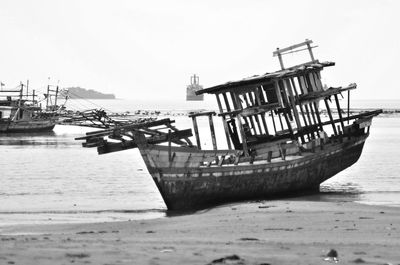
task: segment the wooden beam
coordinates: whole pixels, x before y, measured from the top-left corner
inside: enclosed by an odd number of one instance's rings
[[[273,52],[273,56],[279,56],[279,53],[283,53],[289,51],[299,48],[305,45],[309,45],[314,42],[311,40],[306,39],[305,41],[297,44],[286,47],[281,49],[277,48],[277,51]]]
[[[316,102],[313,102],[312,105],[309,106],[314,106],[315,113],[317,118],[318,123],[320,127],[320,130],[323,131],[323,127],[319,111],[318,107]]]
[[[228,99],[226,93],[222,93],[226,107],[226,109],[229,113],[231,110]]]
[[[284,107],[284,104],[282,98],[281,92],[279,87],[278,82],[276,79],[274,83],[275,90],[278,100],[279,105],[282,107]]]
[[[334,94],[337,109],[339,118],[341,124],[342,130],[343,133],[344,131],[344,124],[343,120],[340,106],[338,96],[336,93],[335,96]]]
[[[300,129],[302,127],[300,122],[299,115],[295,102],[292,89],[290,84],[290,80],[286,79],[283,81],[284,88],[288,91],[289,95],[289,99],[291,107],[291,108],[293,111],[294,116],[297,127],[298,128]],[[299,135],[302,141],[303,144],[305,142],[304,137],[303,135]]]
[[[225,115],[221,115],[222,120],[224,128],[226,138],[227,142],[228,149],[232,149],[231,141],[230,139],[228,125],[226,120],[226,116]],[[219,94],[215,94],[216,96],[217,101],[220,113],[223,113],[223,111],[221,103],[219,96]]]
[[[325,99],[324,100],[327,111],[330,121],[331,124],[333,128],[334,134],[337,136],[338,135],[337,130],[333,121],[333,119],[331,111],[329,105],[327,101],[329,100]]]
[[[297,102],[299,97],[295,83],[293,78],[290,78],[288,82],[289,86],[289,90],[290,88],[290,83],[292,89],[295,93],[295,98],[294,102]],[[307,122],[304,110],[303,111],[303,107],[300,103],[299,106],[299,107],[303,121],[305,126],[309,126],[307,125],[312,123],[311,122],[309,123]],[[309,133],[311,134],[307,134],[308,140],[313,139],[315,138],[313,133]],[[294,107],[296,107],[295,105]]]
[[[263,124],[264,130],[266,135],[269,135],[269,132],[265,116],[266,113],[263,113],[258,115],[261,116],[260,118]]]
[[[259,131],[259,135],[262,135],[263,133],[260,120],[259,119],[258,115],[254,115],[251,117],[253,117],[257,124],[257,127]]]
[[[118,127],[111,129],[102,130],[90,132],[86,132],[86,136],[75,138],[75,140],[81,140],[95,136],[105,136],[116,131],[127,131],[136,130],[142,128],[153,127],[157,126],[170,124],[176,122],[173,120],[169,120],[171,119],[168,118],[164,119],[148,122],[123,126]]]
[[[271,116],[273,124],[274,131],[275,135],[277,131],[274,117],[273,112],[273,110],[271,110]]]
[[[362,112],[362,113],[348,117],[349,118],[345,117],[344,116],[343,121],[359,119],[360,118],[366,118],[376,116],[382,113],[382,109],[378,109],[378,110]],[[325,125],[327,125],[332,123],[331,121],[327,121],[322,123],[323,127]],[[334,123],[336,123],[340,122],[340,119],[336,119],[332,121]]]
[[[238,103],[236,99],[236,94],[232,92],[228,92],[226,93],[230,93],[231,98],[234,110],[235,109],[239,109],[239,107]]]
[[[283,112],[284,117],[286,121],[288,128],[289,131],[293,139],[295,137],[294,132],[292,128],[288,117],[286,112]],[[301,138],[304,143],[304,138],[301,134]]]
[[[200,151],[201,149],[201,144],[199,134],[197,122],[196,117],[192,117],[192,119],[195,135],[197,146]]]
[[[207,116],[213,115],[217,114],[213,111],[209,111],[205,112],[200,112],[189,114],[188,117],[193,118],[191,117]]]
[[[213,121],[213,115],[209,115],[208,118],[209,118],[209,122],[211,135],[213,147],[214,150],[217,150],[217,146],[215,132]]]
[[[238,122],[239,126],[239,128],[242,140],[242,146],[245,156],[248,157],[249,155],[248,147],[247,142],[246,136],[245,134],[243,125],[241,120],[241,116],[239,114],[236,118]]]
[[[344,88],[340,87],[334,88],[330,88],[327,90],[323,91],[319,91],[309,92],[308,94],[300,96],[299,98],[299,102],[303,102],[319,100],[325,98],[326,98],[332,95],[339,94],[343,92],[351,90],[356,89],[356,84],[352,84]]]
[[[135,136],[135,140],[131,140],[117,143],[115,142],[108,142],[104,140],[102,141],[100,147],[99,145],[87,146],[88,147],[93,147],[97,146],[98,154],[102,154],[120,151],[139,147],[138,146],[138,140]],[[191,128],[186,130],[183,130],[169,133],[171,135],[165,134],[160,136],[156,136],[145,138],[146,143],[151,144],[157,144],[165,142],[169,139],[174,142],[183,138],[187,138],[192,136]],[[140,135],[145,136],[142,133],[135,132],[136,135]]]
[[[350,90],[348,90],[347,106],[347,119],[349,117],[350,113]],[[349,120],[348,119],[347,124],[349,124]]]

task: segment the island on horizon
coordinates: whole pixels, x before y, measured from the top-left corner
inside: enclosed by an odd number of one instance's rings
[[[92,89],[87,89],[79,87],[69,87],[64,89],[68,90],[68,95],[70,99],[78,99],[82,98],[87,99],[114,99],[116,98],[114,94],[107,94],[96,91]]]

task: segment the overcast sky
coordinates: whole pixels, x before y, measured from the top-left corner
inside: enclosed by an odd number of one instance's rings
[[[163,99],[184,98],[186,88],[193,73],[200,75],[200,83],[205,87],[279,69],[278,61],[271,53],[278,47],[284,47],[311,38],[319,47],[315,49],[315,56],[322,61],[335,61],[337,66],[324,70],[323,75],[328,86],[338,86],[356,82],[359,87],[354,97],[361,99],[400,99],[400,88],[398,84],[400,53],[400,1],[379,0],[345,1],[265,1],[253,0],[239,1],[225,0],[221,1],[211,0],[138,1],[30,0],[0,0],[0,80],[9,87],[16,86],[20,80],[30,79],[31,85],[37,87],[47,85],[47,78],[51,77],[55,83],[59,79],[62,86],[78,86],[116,94],[120,98]],[[296,55],[289,55],[289,60]]]

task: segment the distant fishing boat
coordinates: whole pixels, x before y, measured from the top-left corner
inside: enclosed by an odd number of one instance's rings
[[[350,116],[350,91],[356,88],[355,83],[345,87],[323,87],[321,80],[321,71],[326,67],[336,65],[332,62],[321,62],[315,59],[312,51],[311,40],[306,41],[286,48],[276,50],[273,54],[279,58],[281,70],[219,85],[197,91],[196,95],[215,94],[227,142],[227,149],[218,149],[214,129],[213,112],[190,113],[193,123],[196,145],[191,142],[192,129],[180,130],[171,125],[174,121],[166,119],[138,125],[113,128],[105,131],[91,132],[77,140],[86,140],[85,147],[97,147],[99,155],[138,147],[142,157],[169,210],[192,210],[231,201],[261,199],[278,195],[293,194],[300,191],[318,190],[321,183],[355,163],[361,155],[365,141],[369,135],[372,118],[383,110],[369,111]],[[202,150],[197,120],[200,116],[208,116],[213,150]],[[307,49],[312,60],[286,69],[283,63],[282,55]],[[338,96],[347,91],[347,118],[343,113]],[[327,115],[321,115],[320,105],[324,105]],[[332,98],[337,112],[334,113],[330,106]]]
[[[0,133],[20,133],[52,131],[58,120],[58,113],[63,107],[57,105],[57,101],[59,90],[58,85],[55,89],[48,85],[47,88],[47,93],[44,94],[46,105],[42,109],[42,104],[38,100],[38,93],[37,95],[34,89],[30,95],[29,92],[28,81],[26,85],[21,83],[16,89],[3,89],[3,84],[0,91]]]
[[[195,75],[191,76],[190,83],[191,81],[190,85],[187,86],[186,93],[186,100],[189,101],[201,101],[204,99],[204,95],[196,95],[196,92],[203,89],[203,88],[199,83],[199,77],[194,74]]]

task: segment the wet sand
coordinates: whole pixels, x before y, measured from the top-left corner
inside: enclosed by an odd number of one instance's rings
[[[313,201],[277,200],[226,205],[188,215],[183,215],[157,219],[89,224],[41,225],[20,225],[0,228],[0,264],[258,264],[327,264],[335,262],[336,255],[340,264],[400,264],[400,208],[362,205],[350,202],[317,202]]]

